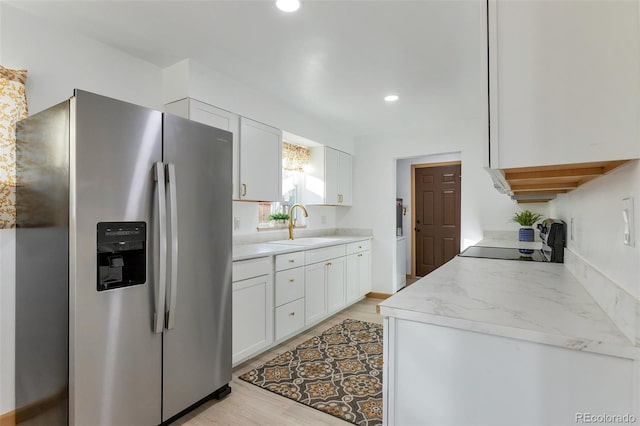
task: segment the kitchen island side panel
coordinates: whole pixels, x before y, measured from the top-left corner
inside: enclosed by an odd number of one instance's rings
[[[388,347],[385,361],[386,373],[384,380],[387,386],[388,404],[384,409],[389,411],[386,425],[424,424],[429,425],[445,424],[456,425],[542,425],[573,424],[581,413],[640,416],[634,409],[633,392],[634,359],[597,354],[413,321],[391,318],[388,329]]]

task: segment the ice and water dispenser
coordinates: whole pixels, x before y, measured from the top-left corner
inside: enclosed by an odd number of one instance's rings
[[[144,284],[146,280],[146,222],[99,222],[97,226],[97,290],[101,291],[140,284]]]

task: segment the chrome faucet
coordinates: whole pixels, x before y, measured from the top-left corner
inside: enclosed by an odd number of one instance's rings
[[[293,217],[292,213],[295,208],[298,207],[302,209],[305,217],[309,217],[306,208],[301,204],[295,204],[290,207],[289,212],[289,223],[288,227],[289,231],[289,240],[293,240],[293,230],[294,226],[293,221]]]

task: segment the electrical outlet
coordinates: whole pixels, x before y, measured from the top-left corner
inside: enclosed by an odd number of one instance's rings
[[[570,222],[570,240],[573,241],[574,241],[575,232],[574,221],[575,221],[574,217],[571,217]]]

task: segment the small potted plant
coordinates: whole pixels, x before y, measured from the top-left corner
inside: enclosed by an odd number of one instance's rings
[[[519,241],[534,242],[534,232],[533,225],[544,217],[542,214],[534,213],[528,210],[525,210],[520,212],[516,212],[512,218],[512,221],[517,223],[521,225],[521,228],[519,230]]]
[[[289,215],[285,213],[273,213],[275,214],[270,214],[268,217],[269,220],[271,220],[275,221],[279,223],[284,223],[289,219]]]

